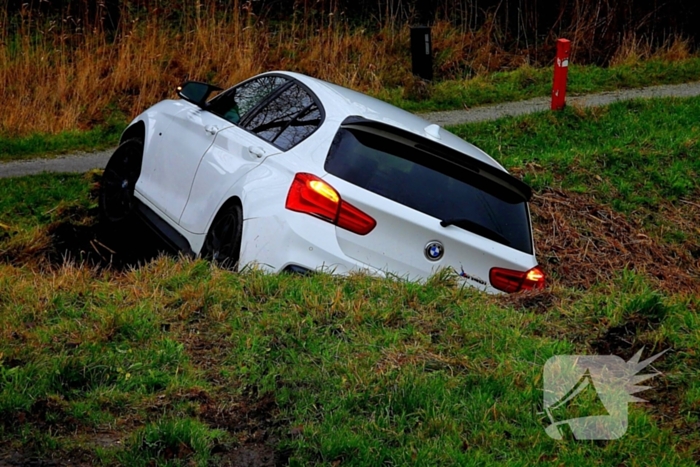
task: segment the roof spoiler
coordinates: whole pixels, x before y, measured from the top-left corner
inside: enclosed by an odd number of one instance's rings
[[[347,118],[342,122],[341,127],[350,129],[354,128],[374,132],[388,133],[408,142],[414,147],[446,162],[479,174],[502,188],[507,189],[511,196],[515,196],[520,201],[529,201],[532,196],[532,188],[521,180],[498,168],[477,159],[469,155],[411,132],[389,125],[357,116],[352,116]]]

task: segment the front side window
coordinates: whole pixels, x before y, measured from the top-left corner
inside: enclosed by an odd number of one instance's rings
[[[322,120],[321,109],[309,93],[298,84],[292,84],[259,110],[245,125],[245,129],[253,133],[283,150],[288,150],[306,138],[318,128]]]
[[[288,82],[288,79],[281,76],[264,76],[246,82],[232,89],[225,92],[211,100],[208,107],[208,110],[232,123],[237,124],[242,121],[251,110],[276,90]]]

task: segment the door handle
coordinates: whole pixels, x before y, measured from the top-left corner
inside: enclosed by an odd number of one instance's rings
[[[204,127],[205,132],[210,133],[208,134],[214,135],[219,131],[218,127],[214,125],[208,125]]]
[[[248,148],[250,153],[258,158],[262,158],[265,154],[264,150],[261,148],[257,146],[251,146]]]

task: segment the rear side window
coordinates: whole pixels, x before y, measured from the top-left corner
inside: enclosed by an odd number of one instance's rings
[[[455,225],[526,253],[532,254],[532,242],[527,205],[525,201],[490,181],[466,165],[458,166],[417,148],[363,130],[341,128],[335,138],[325,164],[325,171],[360,187],[443,221],[451,221]]]
[[[322,120],[322,114],[316,102],[307,91],[297,84],[293,84],[286,89],[259,110],[245,125],[245,129],[273,144],[283,150],[288,150],[306,138],[318,128]]]
[[[208,110],[218,115],[232,123],[237,124],[243,120],[250,110],[280,87],[288,82],[288,79],[280,76],[264,76],[246,82],[234,88],[223,93],[215,98],[209,103]]]

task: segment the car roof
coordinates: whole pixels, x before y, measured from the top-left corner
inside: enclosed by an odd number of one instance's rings
[[[283,71],[276,71],[271,73],[287,75],[299,81],[313,91],[324,105],[326,119],[341,122],[350,116],[358,116],[390,125],[442,144],[505,171],[503,167],[490,156],[475,146],[444,129],[440,128],[440,138],[436,139],[426,132],[426,127],[430,126],[432,122],[380,100],[350,89],[299,73]]]

